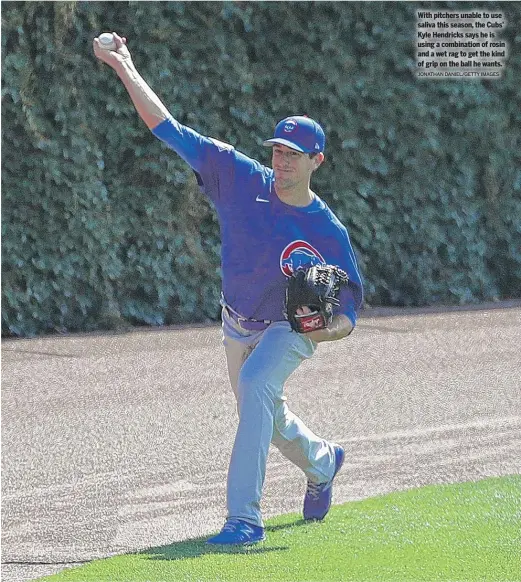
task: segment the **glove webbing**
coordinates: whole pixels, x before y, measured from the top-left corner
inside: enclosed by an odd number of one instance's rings
[[[329,269],[322,269],[318,270],[317,282],[322,285],[326,287],[332,287],[332,282],[331,280],[333,272],[337,276],[338,280],[335,288],[332,288],[330,293],[327,297],[327,301],[333,305],[338,306],[340,305],[340,301],[338,299],[333,293],[339,288],[341,284],[348,281],[348,277],[347,273],[338,267],[334,267]]]

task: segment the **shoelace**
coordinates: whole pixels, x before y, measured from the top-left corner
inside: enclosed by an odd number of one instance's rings
[[[233,521],[229,520],[231,521],[226,522],[224,526],[223,527],[223,533],[224,531],[229,532],[234,532],[237,528],[239,524],[239,522],[237,521]]]
[[[306,494],[313,498],[313,500],[317,500],[319,497],[324,487],[325,483],[313,483],[315,482],[308,481]]]

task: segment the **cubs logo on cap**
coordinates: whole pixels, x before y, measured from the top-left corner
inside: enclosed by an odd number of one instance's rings
[[[319,153],[324,151],[325,145],[325,135],[321,126],[314,120],[306,116],[290,116],[280,121],[277,125],[274,132],[274,137],[263,142],[263,145],[270,146],[277,144],[283,145],[302,153]]]
[[[297,128],[298,124],[294,119],[290,119],[285,122],[283,129],[284,132],[289,133],[293,132],[296,128]]]

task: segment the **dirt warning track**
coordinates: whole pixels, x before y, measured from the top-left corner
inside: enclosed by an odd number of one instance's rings
[[[85,335],[2,341],[2,581],[11,582],[28,581],[89,560],[211,533],[223,525],[227,465],[237,423],[235,405],[228,382],[219,326],[138,331],[109,335]],[[351,338],[321,345],[312,360],[305,362],[289,380],[286,391],[291,409],[316,432],[347,447],[346,463],[335,481],[334,504],[431,483],[447,483],[521,472],[521,358],[521,304],[512,303],[505,307],[445,311],[386,311],[376,316],[365,314]],[[272,449],[269,460],[263,505],[265,519],[280,513],[300,511],[305,485],[303,474]]]

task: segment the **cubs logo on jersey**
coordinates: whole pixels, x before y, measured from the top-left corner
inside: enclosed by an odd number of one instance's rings
[[[285,247],[280,256],[280,267],[285,276],[290,277],[298,269],[302,267],[309,267],[320,264],[325,265],[326,263],[321,254],[312,245],[305,241],[301,240],[297,240],[292,242]]]

